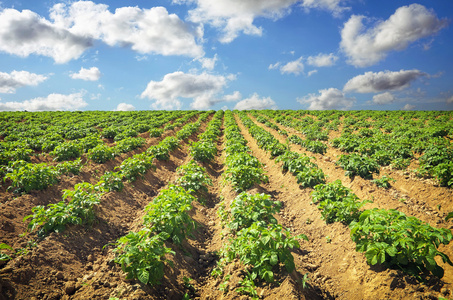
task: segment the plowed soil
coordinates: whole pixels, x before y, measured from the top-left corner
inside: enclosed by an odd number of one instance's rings
[[[0,266],[0,299],[182,299],[186,293],[192,299],[248,299],[231,289],[226,294],[219,290],[221,281],[209,275],[218,260],[217,253],[225,243],[217,211],[221,200],[228,207],[237,194],[222,176],[224,169],[223,135],[218,140],[218,154],[212,163],[203,164],[213,182],[204,196],[205,204],[194,202],[191,215],[197,224],[197,230],[178,248],[168,243],[177,253],[171,258],[174,267],[166,266],[162,284],[150,287],[133,280],[126,280],[121,268],[113,262],[112,243],[130,231],[139,231],[145,207],[160,191],[177,178],[176,168],[190,161],[189,144],[197,139],[196,133],[178,149],[172,152],[169,161],[156,161],[156,170],[150,170],[143,178],[131,183],[126,183],[123,191],[105,194],[96,210],[97,220],[92,226],[72,226],[62,233],[53,233],[32,247],[28,243],[34,235],[18,236],[26,231],[26,224],[22,220],[34,206],[61,201],[62,190],[71,188],[77,183],[85,181],[95,183],[104,171],[111,170],[133,152],[102,165],[88,165],[79,176],[63,178],[60,183],[45,190],[17,197],[2,187],[0,195],[0,241],[17,248],[29,248],[28,254],[16,258]],[[277,217],[279,223],[291,230],[292,234],[306,234],[310,241],[301,241],[300,249],[293,251],[297,270],[289,274],[281,272],[277,279],[281,284],[258,284],[258,292],[261,299],[424,299],[453,298],[453,267],[439,262],[446,272],[442,280],[434,279],[424,285],[397,270],[369,266],[363,254],[355,251],[348,227],[340,223],[326,224],[316,206],[311,203],[311,188],[302,189],[290,173],[283,173],[280,164],[271,159],[269,154],[259,148],[242,123],[235,118],[255,157],[264,164],[270,182],[250,188],[249,193],[266,193],[284,204]],[[361,199],[374,200],[364,208],[394,208],[427,222],[433,226],[453,229],[453,222],[444,222],[446,213],[453,210],[453,192],[449,189],[437,186],[432,181],[417,179],[410,170],[400,171],[383,168],[380,174],[387,174],[396,180],[387,191],[358,176],[351,180],[335,162],[341,152],[329,146],[326,155],[314,154],[292,144],[290,150],[309,155],[328,177],[328,183],[339,179]],[[244,268],[238,262],[227,266],[225,273],[231,275],[230,286],[235,287]],[[286,138],[275,131],[255,121],[283,143]],[[146,137],[147,143],[138,153],[162,139]],[[453,259],[453,247],[449,245],[439,249]],[[308,287],[302,287],[302,278],[308,273]],[[294,130],[278,125],[289,133],[304,136]],[[200,133],[205,129],[209,119],[201,126]],[[183,282],[190,278],[190,287]]]

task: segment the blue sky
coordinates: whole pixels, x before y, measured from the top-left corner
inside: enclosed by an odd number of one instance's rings
[[[48,110],[246,109],[435,110],[451,110],[453,106],[453,2],[442,0],[427,1],[313,0],[177,0],[159,1],[29,1],[0,1],[0,111],[21,110],[35,111]]]

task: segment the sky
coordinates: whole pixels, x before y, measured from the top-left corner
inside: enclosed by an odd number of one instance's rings
[[[145,110],[276,109],[309,110],[453,110],[453,0],[418,1],[324,0],[163,0],[91,1],[19,1],[0,1],[0,111],[106,110],[111,111]]]

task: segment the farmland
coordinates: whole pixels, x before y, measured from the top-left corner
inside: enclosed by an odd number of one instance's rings
[[[352,111],[265,111],[246,111],[28,112],[0,113],[0,172],[3,178],[0,193],[0,299],[220,299],[249,298],[280,299],[453,299],[453,248],[451,243],[453,224],[453,116],[452,112]]]

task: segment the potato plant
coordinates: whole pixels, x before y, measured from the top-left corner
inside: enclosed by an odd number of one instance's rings
[[[62,198],[64,200],[54,204],[50,204],[46,207],[42,206],[37,206],[32,209],[32,215],[26,216],[23,221],[31,219],[28,225],[28,230],[33,231],[38,228],[38,236],[43,237],[52,232],[61,232],[65,229],[67,225],[71,225],[91,224],[95,218],[93,207],[100,203],[100,199],[103,193],[99,191],[99,187],[86,182],[85,182],[74,185],[74,190],[64,190]]]
[[[11,163],[4,178],[6,180],[12,181],[8,189],[16,193],[21,193],[23,192],[28,193],[33,190],[42,190],[58,182],[58,179],[60,174],[55,168],[44,163],[38,164],[29,163],[24,161],[16,161]]]
[[[117,240],[116,244],[114,262],[120,264],[123,271],[127,274],[126,279],[137,279],[144,284],[155,285],[159,284],[164,274],[165,263],[172,265],[170,261],[165,257],[169,254],[175,255],[175,252],[165,246],[164,241],[169,238],[167,233],[154,234],[148,229],[144,229],[138,232],[131,232]]]
[[[361,213],[360,209],[367,203],[372,202],[367,200],[362,201],[349,189],[343,186],[340,180],[336,180],[335,182],[316,185],[312,194],[313,203],[318,203],[318,207],[321,211],[322,218],[327,222],[325,223],[341,222],[345,224],[349,224],[358,219]]]
[[[166,189],[162,190],[156,198],[152,202],[148,204],[145,210],[146,214],[144,217],[144,225],[152,231],[158,233],[162,232],[167,233],[169,238],[176,244],[181,244],[187,235],[195,228],[195,224],[191,217],[188,215],[188,211],[192,208],[191,202],[196,198],[183,188],[175,185],[171,185]]]
[[[186,190],[192,193],[197,193],[202,191],[207,193],[207,186],[213,184],[210,178],[207,174],[206,169],[200,166],[192,159],[189,163],[178,167],[177,171],[180,176],[177,179],[175,184],[182,187]]]
[[[443,262],[453,266],[453,264],[447,255],[437,249],[441,244],[448,245],[453,238],[452,232],[448,229],[431,227],[429,224],[425,223],[414,217],[407,216],[403,213],[393,209],[387,210],[374,208],[376,209],[366,210],[360,215],[358,220],[350,225],[351,231],[351,237],[356,244],[356,250],[360,252],[364,252],[368,263],[372,265],[379,264],[384,264],[390,267],[397,267],[411,275],[415,276],[421,280],[429,273],[439,278],[443,278],[444,270],[436,262],[435,257],[439,256]]]

